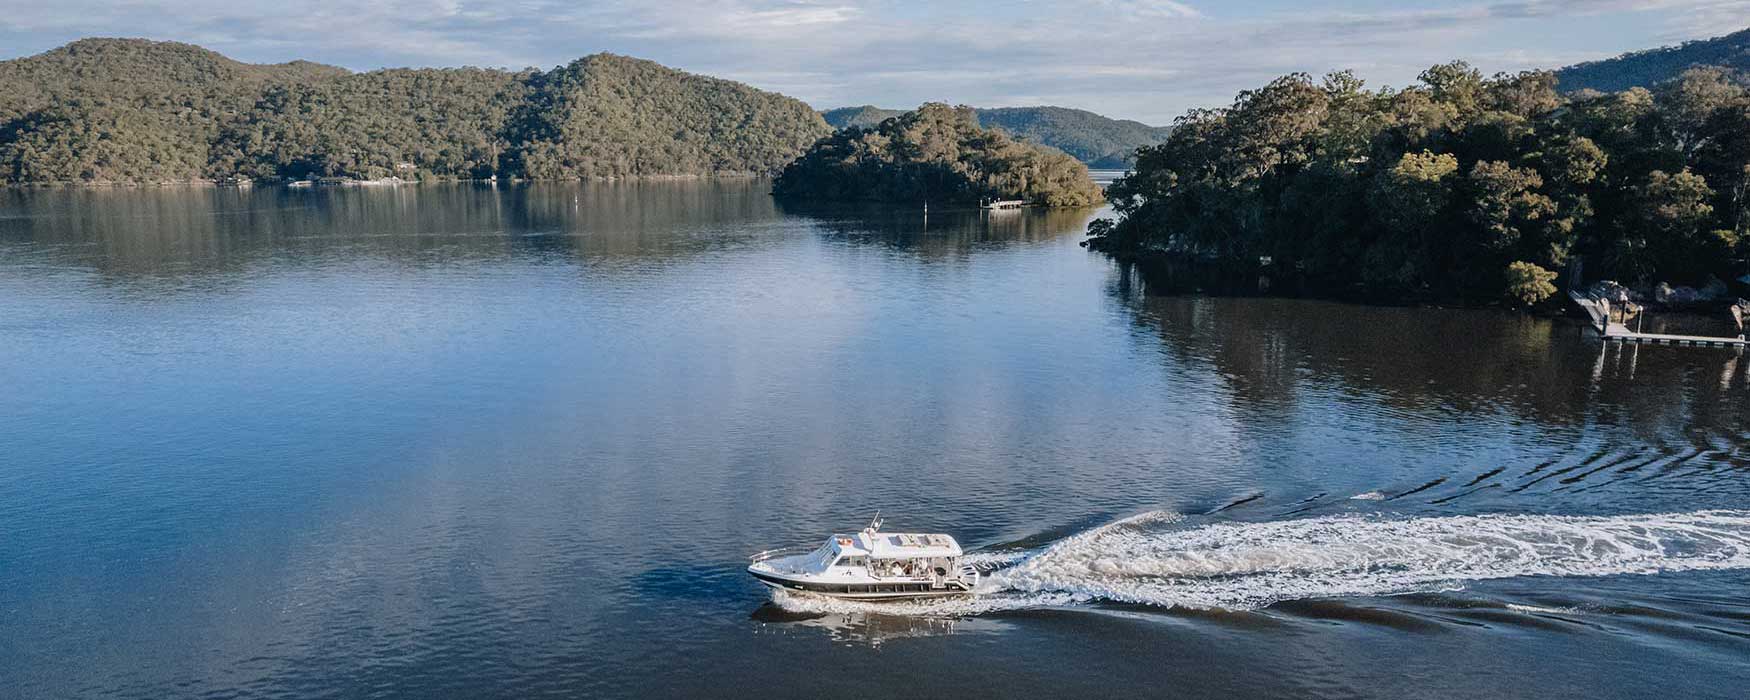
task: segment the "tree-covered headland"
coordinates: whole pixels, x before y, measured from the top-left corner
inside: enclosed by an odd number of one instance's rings
[[[1226,108],[1195,110],[1180,118],[1166,142],[1140,150],[1134,171],[1107,188],[1119,218],[1095,223],[1089,245],[1129,260],[1156,256],[1238,263],[1295,276],[1311,286],[1383,296],[1534,304],[1555,294],[1554,280],[1575,255],[1585,255],[1586,277],[1693,284],[1741,275],[1750,240],[1750,95],[1738,77],[1723,69],[1693,69],[1653,89],[1559,94],[1554,75],[1540,71],[1486,78],[1463,62],[1432,67],[1408,88],[1369,90],[1349,71],[1318,79],[1295,73],[1241,94]]]
[[[866,201],[970,204],[985,200],[1022,200],[1042,206],[1085,206],[1099,203],[1103,197],[1084,164],[1056,149],[1020,141],[999,130],[981,129],[973,109],[930,102],[913,111],[886,119],[872,128],[847,128],[821,140],[783,170],[774,183],[774,194],[786,198],[833,201]]]

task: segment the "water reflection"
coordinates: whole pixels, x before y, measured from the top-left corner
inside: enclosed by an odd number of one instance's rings
[[[1733,349],[1603,344],[1578,323],[1497,311],[1369,306],[1332,302],[1178,294],[1178,287],[1165,294],[1119,285],[1112,288],[1114,296],[1134,310],[1139,326],[1151,329],[1183,360],[1206,363],[1231,385],[1237,401],[1260,405],[1290,401],[1296,392],[1333,384],[1373,394],[1386,404],[1408,411],[1453,411],[1473,413],[1504,409],[1558,424],[1581,424],[1593,416],[1598,405],[1625,402],[1653,394],[1689,406],[1738,408],[1745,377],[1739,367],[1743,352]],[[1637,386],[1677,390],[1656,392],[1638,391]],[[1735,409],[1728,418],[1743,418]]]
[[[898,640],[917,639],[973,633],[999,633],[1007,627],[1000,618],[904,615],[891,615],[862,611],[826,612],[797,612],[768,601],[757,608],[748,617],[757,624],[758,633],[783,635],[804,632],[820,633],[837,642],[873,648]]]
[[[113,280],[233,274],[270,260],[296,265],[324,255],[379,258],[414,265],[433,262],[452,264],[520,257],[600,261],[623,259],[673,260],[771,241],[772,235],[806,229],[827,239],[911,251],[925,259],[963,256],[979,246],[1046,241],[1082,232],[1093,210],[983,211],[971,208],[946,208],[927,213],[879,205],[827,206],[778,205],[768,194],[768,181],[728,179],[704,185],[694,182],[456,184],[369,188],[251,188],[8,190],[0,193],[0,218],[0,251],[86,266]],[[747,225],[781,220],[791,222],[792,229]]]
[[[822,205],[787,202],[780,204],[779,210],[787,215],[806,218],[832,239],[909,251],[924,259],[965,256],[980,248],[1016,243],[1039,243],[1082,234],[1096,212],[1092,209],[1041,209],[987,211],[968,207],[924,209],[910,209],[878,204]]]
[[[733,236],[734,224],[773,218],[776,211],[763,181],[727,180],[707,187],[681,182],[605,183],[541,183],[500,186],[463,184],[371,188],[135,189],[101,190],[78,189],[0,192],[0,211],[18,212],[0,218],[0,245],[14,253],[74,261],[113,278],[232,273],[272,257],[294,264],[312,254],[334,252],[414,263],[436,257],[449,264],[530,254],[605,257],[663,257],[701,253],[746,242]]]
[[[1414,448],[1424,480],[1381,486],[1388,499],[1421,494],[1439,505],[1492,488],[1515,495],[1579,489],[1574,478],[1619,468],[1630,474],[1660,460],[1682,458],[1689,487],[1715,504],[1750,493],[1744,478],[1721,483],[1704,477],[1714,469],[1743,474],[1750,465],[1744,439],[1750,435],[1750,367],[1740,349],[1604,344],[1578,323],[1495,311],[1373,306],[1255,296],[1213,296],[1187,291],[1198,285],[1177,269],[1158,280],[1133,268],[1117,268],[1107,293],[1129,313],[1142,343],[1159,346],[1168,376],[1198,375],[1217,379],[1232,420],[1258,457],[1285,463],[1363,464]],[[1571,508],[1590,502],[1546,496],[1545,507]],[[1386,433],[1356,434],[1357,422]],[[1543,480],[1537,472],[1551,466],[1558,480]],[[1397,465],[1370,466],[1390,475]]]

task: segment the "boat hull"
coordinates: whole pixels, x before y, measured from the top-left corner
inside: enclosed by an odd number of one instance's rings
[[[940,589],[928,582],[830,583],[782,576],[749,568],[749,573],[766,586],[776,589],[829,597],[877,602],[882,601],[959,596],[970,595],[970,587],[959,581],[946,581]]]

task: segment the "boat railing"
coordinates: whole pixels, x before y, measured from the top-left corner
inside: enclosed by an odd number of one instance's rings
[[[749,556],[749,559],[754,563],[758,563],[777,558],[801,554],[809,550],[804,547],[784,547],[780,548],[770,549]]]

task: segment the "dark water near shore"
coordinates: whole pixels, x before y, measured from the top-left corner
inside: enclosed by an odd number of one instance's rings
[[[756,182],[615,185],[0,193],[0,698],[783,696],[1742,697],[1750,677],[1750,359],[1726,349],[1600,346],[1571,324],[1486,311],[1365,307],[1314,301],[1150,295],[1148,282],[1077,246],[1091,212],[930,212],[781,208]],[[740,571],[747,553],[860,527],[877,508],[894,528],[951,531],[999,570],[980,600],[882,609],[771,597]]]

